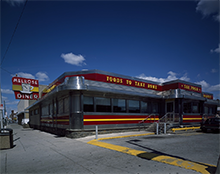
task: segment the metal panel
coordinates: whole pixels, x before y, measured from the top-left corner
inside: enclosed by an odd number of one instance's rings
[[[71,96],[71,106],[70,123],[70,128],[73,129],[82,129],[83,127],[83,114],[81,104],[81,98],[82,98],[80,93],[73,93]]]

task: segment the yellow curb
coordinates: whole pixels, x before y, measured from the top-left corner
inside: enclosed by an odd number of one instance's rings
[[[146,134],[141,134],[122,136],[105,138],[101,138],[97,140],[92,140],[87,143],[89,144],[104,148],[120,152],[135,156],[147,159],[172,165],[180,167],[187,169],[194,170],[203,174],[209,174],[209,173],[206,169],[210,167],[215,168],[218,166],[202,163],[198,163],[190,161],[184,160],[177,158],[169,156],[161,155],[154,153],[143,151],[133,149],[126,147],[120,146],[98,141],[99,140],[104,140],[117,138],[121,138],[139,136],[150,135],[155,133],[150,133]]]
[[[200,127],[186,127],[184,128],[172,128],[171,130],[174,132],[178,130],[185,130],[185,131],[189,130],[193,129],[192,130],[196,129],[200,129]]]
[[[143,134],[138,134],[130,135],[120,136],[112,137],[102,138],[97,139],[99,140],[103,140],[114,139],[121,138],[134,137],[140,136],[151,135],[155,135],[155,133],[147,133]]]

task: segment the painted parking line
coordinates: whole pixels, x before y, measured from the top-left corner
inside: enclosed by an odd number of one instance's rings
[[[215,170],[217,166],[203,163],[189,161],[174,157],[163,155],[161,155],[154,153],[132,149],[130,148],[117,145],[110,144],[108,143],[102,142],[99,140],[104,140],[108,139],[119,138],[131,137],[138,136],[144,136],[140,134],[135,135],[114,137],[105,138],[101,138],[97,140],[92,140],[87,143],[89,144],[112,150],[135,156],[149,160],[160,162],[180,167],[187,169],[194,170],[203,174],[210,174],[209,170],[210,171],[215,171]],[[150,135],[152,133],[150,133],[146,135]]]

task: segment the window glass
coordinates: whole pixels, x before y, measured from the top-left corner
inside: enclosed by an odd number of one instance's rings
[[[168,102],[166,106],[167,108],[167,112],[173,112],[174,111],[173,106],[173,102],[169,102],[169,104]]]
[[[64,113],[68,113],[69,111],[69,98],[67,97],[65,98],[64,99]]]
[[[53,110],[53,114],[56,115],[57,111],[56,109],[57,107],[56,102],[54,102]]]
[[[191,113],[191,103],[189,101],[188,103],[184,103],[183,106],[183,112],[186,113]]]
[[[34,112],[35,115],[39,114],[38,113],[38,109],[35,109]]]
[[[41,110],[42,110],[42,115],[48,115],[48,106],[43,106]]]
[[[204,113],[208,114],[208,107],[206,105],[204,108]]]
[[[159,110],[158,103],[152,103],[152,113],[159,113]]]
[[[93,97],[89,97],[85,96],[83,98],[83,102],[84,106],[83,104],[84,112],[94,112],[94,108]]]
[[[123,99],[113,99],[113,112],[126,112],[126,107],[125,100]]]
[[[128,104],[129,113],[140,113],[140,109],[139,102],[140,101],[130,100],[129,99]]]
[[[148,103],[146,102],[141,101],[141,113],[147,113],[148,111]]]
[[[209,114],[213,114],[214,110],[213,112],[213,107],[210,107],[209,110]]]
[[[111,109],[110,98],[103,98],[97,97],[96,100],[96,112],[111,112]]]
[[[192,113],[199,113],[199,104],[194,102],[192,104]]]
[[[63,99],[60,99],[58,102],[58,113],[61,114],[63,113]]]
[[[52,115],[53,113],[53,105],[51,103],[49,106],[49,114]]]

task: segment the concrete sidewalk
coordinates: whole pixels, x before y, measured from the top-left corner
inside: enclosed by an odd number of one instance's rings
[[[107,149],[88,144],[87,142],[96,138],[92,136],[76,139],[72,139],[64,137],[59,137],[55,135],[37,130],[34,130],[30,128],[22,128],[20,125],[12,124],[7,127],[13,129],[14,138],[14,146],[13,148],[0,151],[1,157],[1,173],[7,173],[11,174],[16,173],[80,173],[86,174],[89,173],[101,174],[110,173],[114,174],[154,173],[169,173],[174,174],[197,173],[197,172],[190,170],[153,161],[143,159],[133,156],[121,153]],[[148,133],[144,131],[139,132],[130,132],[110,134],[104,134],[97,136],[100,138],[118,136],[124,136],[126,135]]]

